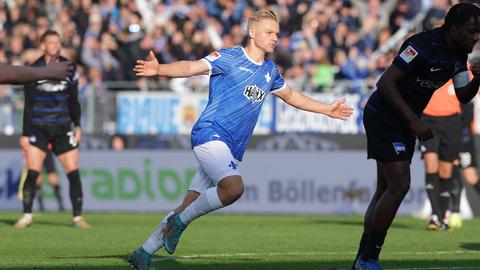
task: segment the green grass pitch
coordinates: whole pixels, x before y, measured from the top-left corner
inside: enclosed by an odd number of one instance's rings
[[[362,216],[305,216],[251,215],[226,215],[216,214],[203,217],[191,224],[185,232],[174,256],[169,256],[162,250],[154,256],[155,269],[213,270],[218,269],[254,270],[261,269],[269,270],[286,269],[300,270],[309,269],[349,269],[356,252],[358,242],[362,229]],[[31,227],[22,230],[13,228],[13,224],[20,214],[13,212],[0,212],[0,270],[21,270],[25,269],[50,270],[69,269],[74,270],[87,269],[98,270],[129,269],[126,260],[127,254],[139,246],[149,236],[163,216],[162,214],[142,213],[87,213],[83,216],[94,226],[88,230],[82,230],[71,227],[71,216],[67,213],[49,213],[37,214]],[[405,270],[434,269],[438,270],[461,269],[480,269],[480,219],[466,221],[460,230],[453,232],[430,232],[425,229],[426,221],[403,217],[396,219],[387,237],[381,256],[382,265],[386,269]]]

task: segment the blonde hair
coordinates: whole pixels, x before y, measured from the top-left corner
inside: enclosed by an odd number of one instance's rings
[[[250,16],[248,20],[247,29],[250,29],[252,25],[260,21],[264,20],[269,19],[273,20],[278,23],[280,22],[280,17],[277,11],[270,9],[264,9],[256,11],[252,16]]]

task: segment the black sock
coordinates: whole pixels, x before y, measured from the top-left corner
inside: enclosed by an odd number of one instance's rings
[[[368,235],[366,242],[365,251],[362,256],[363,259],[367,259],[378,260],[380,252],[384,242],[386,236],[386,232],[382,232],[378,231],[372,227],[369,232]]]
[[[39,208],[39,209],[42,213],[44,210],[43,198],[42,189],[41,185],[36,185],[35,188],[36,191],[35,196],[37,199],[38,204]]]
[[[32,210],[33,200],[35,196],[35,184],[38,177],[39,173],[38,171],[30,170],[28,170],[25,182],[24,181],[23,192],[23,212],[26,213],[32,213]]]
[[[355,268],[355,263],[359,256],[364,252],[367,240],[367,238],[368,234],[364,232],[365,233],[362,233],[361,239],[359,245],[359,246],[356,257],[355,258],[354,263],[352,267],[353,268]]]
[[[450,191],[451,200],[451,208],[450,208],[452,212],[456,213],[460,212],[460,198],[463,187],[463,181],[460,175],[459,168],[458,166],[453,166],[452,177],[452,183]]]
[[[479,194],[480,196],[480,180],[478,181],[477,182],[477,183],[473,185],[473,187],[476,191],[478,195]]]
[[[438,173],[426,173],[426,186],[425,186],[428,198],[431,204],[432,210],[432,214],[439,216],[441,212],[441,210],[439,202],[439,178]]]
[[[79,172],[78,170],[74,170],[67,174],[68,179],[70,184],[69,190],[70,200],[71,198],[73,216],[80,216],[82,211],[83,196],[82,189]]]
[[[58,185],[53,185],[53,188],[55,196],[56,197],[59,209],[59,211],[64,211],[64,208],[62,199],[60,189],[60,185],[56,184]]]
[[[440,178],[439,181],[439,201],[440,209],[441,211],[439,217],[438,215],[439,221],[443,222],[443,220],[445,217],[446,211],[448,210],[448,206],[450,199],[450,192],[452,184],[452,179],[450,178],[444,179],[446,178]]]

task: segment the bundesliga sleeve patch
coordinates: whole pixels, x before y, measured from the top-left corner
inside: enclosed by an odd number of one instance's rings
[[[407,48],[403,50],[400,54],[400,56],[406,63],[410,63],[418,54],[418,53],[413,47],[409,46]]]
[[[206,59],[211,62],[215,61],[216,60],[221,57],[221,54],[217,52],[213,52],[207,56]]]

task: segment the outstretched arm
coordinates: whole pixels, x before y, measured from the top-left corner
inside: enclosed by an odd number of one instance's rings
[[[196,75],[204,75],[208,74],[209,70],[208,64],[201,60],[193,61],[180,61],[167,64],[160,64],[151,50],[149,56],[150,60],[137,60],[137,64],[134,68],[134,72],[135,72],[137,76],[155,76],[178,77],[188,77]]]
[[[48,66],[37,67],[16,66],[5,64],[0,64],[0,84],[23,84],[43,79],[62,80],[66,78],[71,75],[72,69],[71,64],[67,62],[57,62],[46,65]]]
[[[334,103],[330,104],[326,104],[319,101],[311,98],[296,90],[286,86],[286,88],[281,91],[273,93],[275,95],[280,98],[288,104],[293,106],[299,109],[312,112],[324,114],[332,118],[344,120],[351,116],[353,112],[353,108],[342,104],[347,100],[345,98],[337,99]]]

